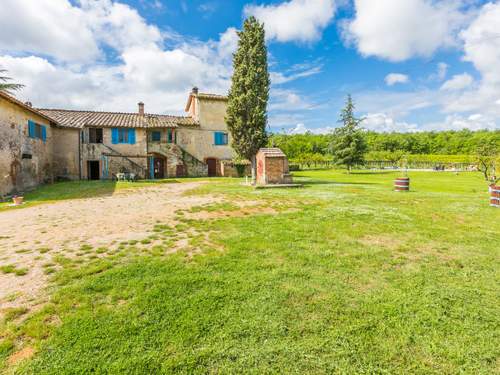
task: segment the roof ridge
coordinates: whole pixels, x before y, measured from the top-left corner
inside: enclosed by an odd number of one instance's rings
[[[78,113],[99,114],[106,114],[129,115],[135,115],[140,116],[140,114],[136,112],[125,112],[107,111],[85,110],[66,109],[50,108],[35,108],[36,110],[41,111],[53,111]],[[190,116],[175,115],[167,114],[145,113],[144,116],[164,116],[174,118],[193,118]]]

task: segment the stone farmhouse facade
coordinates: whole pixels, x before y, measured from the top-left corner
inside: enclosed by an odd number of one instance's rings
[[[234,152],[230,146],[231,139],[225,120],[227,100],[225,96],[199,93],[195,87],[190,94],[185,108],[186,116],[175,116],[146,113],[144,104],[139,102],[137,112],[127,113],[35,108],[29,103],[23,103],[4,92],[0,92],[0,195],[22,192],[43,183],[48,183],[58,180],[114,179],[118,173],[126,172],[135,174],[138,178],[151,179],[190,176],[221,176],[234,172],[223,167],[234,158]]]

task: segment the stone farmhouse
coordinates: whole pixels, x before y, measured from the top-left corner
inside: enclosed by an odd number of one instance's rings
[[[0,92],[0,196],[24,191],[40,184],[60,180],[113,179],[119,173],[127,172],[135,174],[138,178],[155,179],[188,176],[219,176],[233,173],[229,162],[234,156],[234,152],[229,145],[231,140],[225,121],[227,98],[219,95],[199,93],[195,87],[190,94],[185,108],[186,116],[175,116],[146,113],[144,103],[139,103],[137,111],[133,113],[106,112],[34,108],[29,102],[23,103],[4,92]]]

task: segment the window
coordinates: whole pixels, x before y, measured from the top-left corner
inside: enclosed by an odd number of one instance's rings
[[[112,128],[112,144],[122,144],[126,143],[131,144],[135,144],[135,129],[119,128]]]
[[[151,141],[154,142],[160,142],[161,140],[161,132],[159,131],[153,131],[151,134]]]
[[[176,136],[175,135],[175,131],[172,129],[167,129],[167,142],[170,143],[175,143]]]
[[[103,129],[101,128],[89,128],[89,143],[103,143]]]
[[[214,144],[217,145],[227,145],[228,143],[228,134],[224,132],[214,132]]]
[[[35,124],[35,138],[41,139],[42,137],[42,129],[41,125],[37,124]]]
[[[28,122],[28,135],[30,138],[43,140],[41,141],[45,142],[46,140],[46,126],[38,124],[30,120]]]
[[[118,129],[118,143],[129,143],[128,130],[129,129]]]

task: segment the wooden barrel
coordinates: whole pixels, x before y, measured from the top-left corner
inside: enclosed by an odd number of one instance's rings
[[[493,208],[494,207],[500,208],[500,186],[496,185],[491,185],[490,188],[490,204]]]
[[[406,177],[401,177],[394,180],[394,187],[395,191],[409,191],[410,187],[410,178]]]

